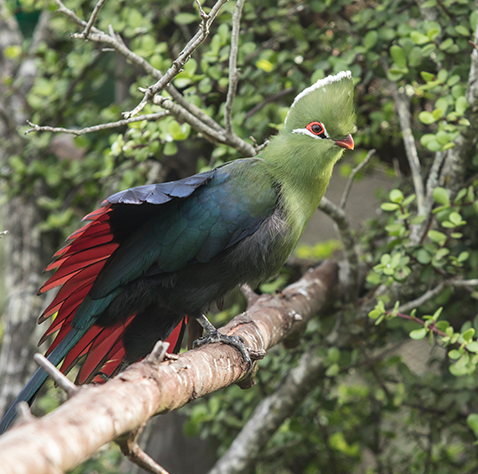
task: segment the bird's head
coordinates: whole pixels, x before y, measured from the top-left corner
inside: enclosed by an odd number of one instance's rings
[[[295,99],[287,115],[283,131],[294,142],[310,149],[319,149],[321,153],[339,151],[338,147],[345,149],[354,149],[354,143],[351,135],[355,126],[355,117],[353,99],[353,80],[350,71],[345,71],[320,80],[300,93]]]

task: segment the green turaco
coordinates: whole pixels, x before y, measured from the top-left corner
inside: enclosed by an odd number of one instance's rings
[[[237,347],[249,362],[247,350],[240,340],[220,335],[203,315],[209,305],[240,284],[256,285],[277,273],[292,252],[326,190],[334,165],[346,149],[353,149],[352,131],[354,127],[353,82],[350,72],[343,72],[318,81],[295,97],[283,127],[258,156],[234,161],[209,171],[178,181],[137,187],[112,195],[104,201],[102,207],[85,217],[88,223],[70,236],[65,246],[56,253],[48,270],[56,269],[55,273],[42,288],[41,292],[60,286],[58,294],[40,317],[40,322],[56,314],[43,339],[55,333],[55,340],[47,352],[48,359],[66,373],[81,359],[82,365],[77,381],[83,383],[116,373],[121,367],[145,357],[159,340],[169,340],[175,346],[186,318],[196,318],[206,331],[206,342],[223,341]],[[39,368],[2,420],[0,430],[4,431],[14,420],[17,402],[24,400],[30,403],[48,375]]]

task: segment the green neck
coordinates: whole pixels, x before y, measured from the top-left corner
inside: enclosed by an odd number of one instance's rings
[[[280,185],[282,189],[282,195],[287,218],[294,229],[298,230],[301,234],[310,218],[317,208],[325,192],[331,176],[334,165],[342,155],[343,151],[328,140],[323,140],[319,143],[310,138],[310,146],[304,146],[304,138],[309,138],[296,134],[282,132],[272,138],[270,143],[260,155],[268,166],[274,178]]]

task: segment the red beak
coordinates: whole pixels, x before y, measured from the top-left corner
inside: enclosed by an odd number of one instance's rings
[[[335,141],[335,144],[339,146],[347,149],[352,150],[354,149],[354,142],[352,136],[349,134],[346,138],[339,140]]]

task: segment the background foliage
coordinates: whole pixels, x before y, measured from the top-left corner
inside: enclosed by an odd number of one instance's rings
[[[233,128],[240,137],[262,143],[280,127],[295,93],[324,76],[350,68],[356,81],[357,122],[356,151],[340,165],[347,174],[371,147],[377,149],[375,161],[401,172],[400,190],[394,190],[382,207],[382,213],[356,236],[366,277],[360,291],[360,299],[349,306],[339,302],[332,312],[313,321],[296,349],[274,349],[260,365],[256,387],[246,392],[234,387],[187,407],[186,434],[214,438],[219,456],[225,451],[261,399],[273,392],[304,350],[315,350],[327,363],[327,370],[303,403],[270,440],[257,465],[257,473],[375,472],[432,473],[477,472],[478,460],[475,444],[478,434],[478,385],[475,377],[478,347],[473,335],[478,328],[476,293],[472,286],[456,287],[446,285],[414,313],[387,312],[396,300],[386,293],[368,319],[362,312],[379,285],[401,288],[401,303],[413,300],[446,279],[475,279],[478,261],[477,214],[478,155],[475,143],[467,156],[465,174],[454,190],[443,183],[434,191],[434,217],[421,242],[411,245],[410,230],[425,219],[418,215],[396,106],[397,92],[405,98],[411,114],[412,127],[424,177],[438,154],[454,147],[457,137],[469,129],[467,90],[477,13],[476,2],[466,0],[355,2],[349,0],[275,1],[253,0],[246,2],[242,16],[238,60],[241,71],[233,112]],[[156,181],[176,179],[240,156],[233,148],[208,142],[188,125],[170,116],[154,122],[137,122],[126,127],[87,134],[66,142],[77,158],[58,153],[58,136],[48,132],[29,134],[18,148],[17,139],[2,138],[1,146],[9,150],[9,159],[0,167],[6,199],[19,194],[32,194],[45,217],[40,229],[52,248],[78,226],[79,219],[109,194],[128,187]],[[130,110],[142,99],[138,88],[156,82],[133,65],[95,43],[69,39],[74,27],[65,16],[53,14],[49,24],[49,39],[37,46],[34,60],[39,71],[24,105],[32,123],[76,129],[119,119],[121,111]],[[96,25],[104,32],[110,24],[131,50],[164,72],[195,31],[199,22],[196,6],[188,1],[107,1]],[[233,1],[226,4],[207,38],[173,82],[186,98],[221,123],[227,90]],[[40,11],[57,9],[49,2],[22,0],[7,4],[24,30],[24,45],[5,48],[4,55],[21,66],[30,47],[31,34]],[[116,472],[118,456],[109,452],[74,472]],[[70,0],[65,4],[82,18],[88,18],[95,2]],[[335,252],[337,245],[317,246],[316,259]],[[293,272],[288,271],[275,284],[261,289],[271,291],[286,283]],[[148,105],[144,113],[161,112],[160,106]],[[236,305],[216,317],[225,318],[240,307]],[[339,333],[335,343],[329,343],[331,330]],[[11,78],[1,78],[14,88]],[[445,334],[433,336],[434,328]]]

